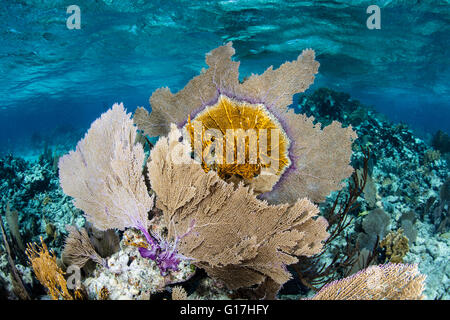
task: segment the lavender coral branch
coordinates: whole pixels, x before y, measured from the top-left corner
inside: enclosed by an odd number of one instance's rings
[[[170,242],[163,238],[157,233],[151,233],[147,230],[141,226],[138,228],[145,236],[150,248],[139,247],[139,251],[142,257],[150,259],[156,262],[159,268],[162,275],[166,275],[170,271],[177,271],[180,269],[178,267],[182,260],[190,260],[178,252],[178,244],[180,240],[186,236],[192,231],[194,224],[194,220],[192,220],[191,227],[186,233],[181,236],[176,237],[174,242]]]

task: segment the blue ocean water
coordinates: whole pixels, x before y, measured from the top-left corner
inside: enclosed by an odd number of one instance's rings
[[[448,54],[450,39],[449,25],[450,13],[448,1],[376,1],[381,10],[381,29],[369,30],[366,25],[368,1],[151,1],[100,1],[80,0],[75,2],[81,9],[81,29],[69,30],[66,25],[68,1],[2,1],[0,39],[0,145],[3,152],[25,142],[30,135],[47,133],[60,126],[84,127],[115,102],[124,102],[130,112],[138,106],[149,106],[148,98],[155,89],[165,85],[177,91],[204,66],[204,54],[221,44],[232,40],[237,52],[235,59],[241,61],[241,76],[262,72],[269,65],[279,66],[282,62],[293,59],[305,48],[313,48],[321,65],[317,79],[310,91],[322,86],[346,92],[368,105],[372,105],[392,119],[408,123],[422,135],[432,134],[437,130],[450,131],[449,78],[450,61]]]
[[[130,113],[142,106],[150,110],[149,97],[157,88],[168,87],[174,92],[180,90],[206,66],[204,54],[231,41],[236,52],[233,59],[240,62],[241,81],[253,73],[261,73],[272,65],[276,68],[286,61],[292,61],[306,48],[314,48],[320,67],[314,83],[303,95],[295,95],[293,107],[323,121],[337,120],[355,127],[359,135],[352,165],[360,168],[363,161],[359,145],[372,149],[369,170],[371,190],[365,189],[358,201],[361,207],[349,213],[357,220],[346,232],[355,240],[370,243],[366,238],[387,235],[387,229],[371,235],[364,227],[379,218],[374,216],[382,211],[393,232],[403,228],[409,239],[409,250],[403,262],[418,264],[420,272],[428,276],[425,293],[429,299],[450,299],[450,270],[447,264],[450,251],[450,182],[449,178],[450,142],[450,0],[188,0],[2,0],[0,6],[0,177],[0,212],[7,211],[7,205],[19,212],[18,224],[24,242],[38,242],[40,235],[60,255],[68,223],[84,226],[84,217],[59,187],[57,161],[61,155],[74,148],[94,120],[116,103],[121,101]],[[378,5],[380,28],[370,29],[367,22],[373,13],[366,12],[370,5]],[[71,13],[66,10],[72,4],[80,9],[80,28],[69,29]],[[302,298],[311,295],[308,288],[299,291],[286,284],[284,294]],[[25,285],[36,298],[44,293],[35,280]],[[21,273],[31,272],[23,252],[17,258]],[[0,281],[0,298],[10,297],[12,290]],[[320,208],[323,214],[336,195],[332,195]],[[6,262],[0,265],[0,280],[5,278]],[[383,251],[377,263],[388,261]],[[331,254],[323,254],[325,263],[332,260]],[[342,249],[346,246],[342,239],[335,246]],[[6,254],[0,250],[0,261],[6,261]],[[13,233],[8,225],[8,234],[17,241]]]

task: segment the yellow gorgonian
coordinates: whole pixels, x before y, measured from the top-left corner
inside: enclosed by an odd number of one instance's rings
[[[339,189],[341,180],[349,176],[353,169],[349,164],[351,153],[351,145],[356,136],[351,127],[343,128],[339,122],[334,122],[322,130],[321,125],[313,123],[314,119],[296,113],[287,107],[292,103],[293,95],[306,90],[313,82],[319,66],[313,50],[304,50],[295,61],[283,63],[278,69],[269,68],[261,75],[252,75],[242,82],[239,81],[239,63],[231,59],[235,52],[230,42],[208,53],[205,60],[209,67],[191,80],[182,90],[174,94],[167,88],[161,88],[155,91],[149,100],[153,111],[149,114],[144,108],[137,108],[134,117],[135,124],[149,136],[168,135],[171,122],[183,129],[191,141],[192,155],[199,160],[205,172],[215,170],[220,177],[228,182],[243,182],[264,198],[276,203],[287,202],[293,203],[300,197],[307,197],[313,201],[322,201],[332,191]]]
[[[216,103],[206,108],[196,115],[194,120],[201,125],[198,131],[201,148],[195,149],[195,129],[189,117],[186,127],[191,140],[192,147],[197,156],[202,160],[202,166],[207,173],[211,169],[215,170],[222,179],[227,180],[235,176],[240,177],[249,181],[261,174],[263,168],[269,168],[275,160],[278,164],[273,173],[279,176],[291,164],[288,155],[289,140],[277,119],[272,116],[262,104],[254,104],[230,98],[225,95],[220,95]],[[262,152],[259,147],[263,139],[266,147]],[[211,137],[207,137],[206,133],[212,130],[217,130]],[[208,161],[208,155],[216,156],[213,161]],[[271,139],[274,134],[278,135],[277,139]],[[276,146],[272,144],[272,140],[277,141]]]
[[[49,251],[41,236],[40,240],[42,245],[40,248],[38,244],[31,243],[27,245],[26,253],[36,277],[43,286],[46,287],[53,300],[57,300],[61,299],[68,300],[74,300],[68,289],[66,280],[64,276],[64,273],[57,264],[56,257],[53,252]]]

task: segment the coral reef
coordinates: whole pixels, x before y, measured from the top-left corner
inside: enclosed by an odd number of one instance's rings
[[[189,82],[185,88],[174,96],[166,89],[157,90],[151,97],[152,115],[140,108],[135,114],[134,120],[145,134],[151,135],[168,133],[163,125],[171,121],[186,125],[182,132],[191,139],[182,139],[181,132],[173,123],[168,138],[161,138],[151,151],[147,169],[151,190],[147,189],[142,168],[145,156],[143,146],[137,142],[137,132],[123,106],[116,104],[92,124],[85,137],[77,145],[77,149],[59,159],[60,182],[65,193],[75,198],[75,206],[84,211],[87,220],[100,230],[135,228],[143,233],[146,240],[137,244],[142,257],[155,261],[163,277],[179,270],[179,266],[185,261],[193,260],[194,264],[206,270],[209,276],[222,280],[231,290],[272,280],[280,286],[291,278],[285,267],[297,261],[296,256],[310,256],[321,251],[321,242],[327,238],[325,218],[317,217],[318,210],[304,195],[320,202],[331,190],[339,188],[341,181],[354,170],[348,164],[351,153],[351,143],[356,137],[351,128],[342,128],[337,121],[322,130],[320,125],[313,125],[313,119],[298,115],[286,108],[292,101],[292,95],[305,90],[313,80],[318,67],[313,50],[306,50],[293,62],[286,63],[276,70],[269,69],[260,76],[253,75],[242,83],[238,82],[238,63],[230,61],[234,51],[229,43],[208,53],[206,61],[210,68]],[[220,165],[223,145],[214,148],[214,156],[219,155],[219,164],[213,172],[203,158],[204,148],[221,139],[204,140],[204,131],[212,128],[223,132],[227,131],[227,145],[237,137],[228,136],[228,131],[257,129],[256,142],[265,143],[261,130],[271,129],[270,146],[266,150],[270,156],[270,171],[260,162],[253,166],[250,160],[251,156],[243,156],[244,164]],[[152,191],[156,193],[158,209],[162,210],[168,233],[166,237],[149,229],[151,221],[147,215],[153,207]],[[291,204],[271,205],[256,198],[258,190],[270,191],[281,175],[284,179],[271,195],[273,204],[284,200]],[[195,133],[195,124],[203,125],[203,129]],[[287,123],[286,129],[280,124],[278,117]],[[231,151],[236,157],[240,152],[237,147]],[[283,172],[291,165],[295,173],[290,172]],[[195,148],[199,141],[201,145],[200,151]],[[262,162],[261,151],[257,160]],[[279,167],[271,168],[274,161]],[[212,99],[217,102],[204,104]],[[194,159],[189,158],[194,150]],[[201,165],[196,162],[199,156]]]
[[[404,258],[404,262],[417,264],[420,271],[428,276],[425,294],[428,299],[448,299],[450,290],[450,269],[445,261],[450,251],[450,242],[445,235],[448,230],[446,202],[442,200],[440,192],[448,178],[448,166],[444,157],[426,162],[426,153],[432,148],[413,133],[406,125],[392,123],[380,114],[358,102],[357,108],[365,109],[369,116],[366,120],[353,126],[359,138],[354,143],[370,147],[371,157],[369,164],[369,173],[377,189],[375,207],[372,206],[372,199],[359,199],[360,207],[354,214],[367,213],[376,208],[382,209],[389,217],[391,229],[403,228],[405,236],[409,239],[409,251]],[[367,215],[360,215],[346,231],[343,237],[334,242],[336,248],[335,253],[322,255],[322,260],[331,263],[339,252],[344,252],[348,244],[346,238],[350,239],[349,246],[355,246],[358,235],[364,233],[363,222]],[[311,106],[308,111],[319,122],[326,121],[326,114],[321,114],[316,106],[320,101],[314,102],[313,94],[300,96],[301,106],[307,104]],[[341,102],[343,110],[342,121],[344,125],[349,124],[348,114],[356,107]],[[353,154],[352,163],[355,168],[362,163],[363,154],[356,149]],[[330,199],[320,207],[323,212],[331,205],[335,196],[331,195]],[[374,251],[376,261],[383,264],[384,258],[378,257],[378,250]],[[336,100],[340,95],[334,91],[326,90]],[[375,239],[376,235],[369,237]]]
[[[6,210],[8,203],[12,212],[17,211],[17,221],[14,217],[7,226],[7,231],[14,232],[16,221],[20,231],[20,236],[23,243],[32,242],[38,242],[41,235],[50,247],[58,254],[63,243],[64,236],[67,232],[65,229],[66,225],[76,225],[80,227],[84,225],[85,221],[80,211],[73,206],[71,198],[65,195],[60,187],[58,177],[52,168],[53,163],[46,160],[24,161],[26,160],[9,155],[0,159],[0,174],[2,178],[0,184],[0,206]],[[23,250],[18,256],[24,256]]]
[[[433,137],[432,142],[432,144],[433,148],[445,154],[450,152],[450,136],[446,133],[440,130],[438,130]]]
[[[178,266],[178,271],[172,271],[167,275],[161,275],[160,269],[156,262],[142,257],[139,251],[139,247],[140,243],[145,242],[145,237],[132,229],[127,229],[120,243],[120,250],[109,257],[108,257],[106,266],[98,265],[91,275],[82,282],[90,299],[101,299],[102,290],[108,292],[108,299],[113,300],[146,300],[150,299],[152,294],[163,291],[170,284],[186,281],[192,276],[195,270],[187,261],[182,261]]]
[[[299,105],[289,108],[294,94],[303,92],[311,85],[318,70],[314,51],[306,50],[293,61],[239,81],[239,62],[232,61],[234,50],[230,43],[214,50],[206,56],[207,68],[176,94],[164,87],[155,91],[150,99],[152,112],[138,107],[132,119],[121,104],[116,104],[93,123],[74,151],[62,156],[48,147],[34,163],[9,155],[0,159],[0,202],[8,222],[0,255],[0,295],[19,299],[31,298],[76,299],[148,299],[165,294],[173,299],[265,299],[308,297],[315,299],[432,299],[448,299],[450,290],[448,256],[450,252],[448,167],[442,151],[433,150],[403,125],[394,125],[347,94],[324,88],[300,96]],[[81,267],[81,282],[75,291],[68,289],[66,268]],[[26,252],[31,264],[26,266],[23,243],[41,241],[41,246],[29,244]],[[387,261],[418,264],[391,264],[369,266]],[[161,136],[154,145],[147,136]],[[256,146],[256,163],[252,161],[252,149]],[[257,147],[267,142],[266,154]],[[232,163],[221,162],[232,154]],[[227,150],[227,140],[236,142]],[[44,290],[32,277],[32,271]],[[354,141],[363,147],[352,146]],[[9,233],[11,248],[6,237]]]
[[[320,115],[320,121],[323,125],[327,125],[334,121],[338,121],[342,123],[352,124],[354,127],[369,119],[369,112],[368,108],[361,108],[360,102],[351,98],[349,94],[332,90],[328,88],[319,88],[310,95],[301,97],[298,104],[298,108],[309,117]]]
[[[380,248],[386,249],[385,253],[387,257],[387,261],[393,263],[402,263],[404,256],[408,253],[409,249],[409,242],[407,237],[403,235],[403,229],[399,228],[396,232],[390,231],[386,236],[379,244]]]

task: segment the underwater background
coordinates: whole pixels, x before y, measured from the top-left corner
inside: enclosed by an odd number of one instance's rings
[[[236,51],[233,59],[240,62],[241,81],[253,73],[261,74],[270,64],[276,68],[286,61],[294,60],[306,48],[314,48],[320,67],[314,83],[305,93],[295,95],[292,107],[326,125],[333,120],[353,126],[359,137],[354,146],[355,157],[352,162],[355,168],[361,167],[363,155],[359,147],[369,148],[368,179],[364,192],[358,200],[360,206],[349,213],[353,218],[352,223],[323,258],[323,264],[331,263],[339,249],[358,242],[361,246],[376,253],[375,261],[382,263],[390,259],[385,247],[372,250],[377,239],[381,241],[392,231],[401,237],[400,228],[408,240],[407,250],[401,254],[400,261],[418,264],[419,270],[427,276],[425,294],[428,299],[450,299],[450,269],[448,262],[450,251],[450,190],[449,171],[450,151],[450,2],[445,0],[373,1],[277,1],[247,0],[211,1],[123,0],[23,1],[3,0],[0,7],[0,205],[7,232],[11,240],[17,266],[27,289],[37,296],[45,293],[34,277],[23,251],[27,242],[39,242],[40,235],[56,253],[60,252],[67,234],[66,225],[75,224],[81,227],[85,223],[82,212],[74,208],[70,198],[63,193],[59,185],[57,163],[60,156],[75,148],[91,123],[116,102],[122,102],[130,113],[140,106],[150,109],[149,96],[158,88],[167,86],[176,93],[205,66],[204,54],[231,40]],[[1,298],[16,299],[9,275],[6,248],[0,247],[0,294]],[[295,277],[279,294],[286,299],[310,296],[313,290]],[[202,290],[190,290],[198,297],[219,299],[232,296],[208,283],[202,285]],[[69,5],[78,5],[81,11],[81,29],[68,29],[66,22],[70,14],[65,11]],[[366,24],[368,18],[367,7],[376,4],[381,10],[381,29],[369,29]],[[348,271],[334,270],[327,280],[346,276]],[[335,194],[320,207],[323,211],[332,206]],[[138,295],[130,289],[128,299]]]

